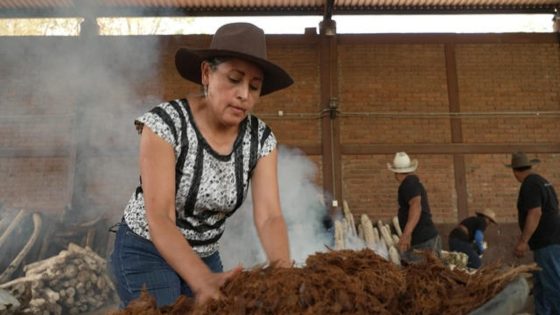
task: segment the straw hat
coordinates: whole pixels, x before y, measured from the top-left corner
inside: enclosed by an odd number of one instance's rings
[[[181,48],[177,51],[175,59],[176,68],[182,77],[190,81],[201,84],[201,65],[202,61],[216,57],[233,57],[243,59],[254,63],[262,69],[264,78],[261,90],[261,95],[265,95],[270,93],[290,86],[294,81],[287,72],[277,65],[269,61],[267,57],[266,42],[264,31],[253,24],[247,23],[230,23],[222,26],[217,30],[208,49]]]
[[[516,152],[512,154],[511,160],[511,164],[505,164],[506,167],[511,168],[518,168],[530,166],[540,163],[540,159],[535,159],[529,160],[525,153],[521,152]]]
[[[387,163],[387,168],[392,171],[396,173],[408,173],[413,172],[417,169],[418,163],[419,162],[415,159],[411,161],[411,160],[408,155],[404,152],[397,152],[393,160],[393,164]]]
[[[494,211],[490,209],[481,209],[483,210],[476,211],[476,214],[484,216],[488,218],[492,223],[497,224],[496,219],[496,215]]]

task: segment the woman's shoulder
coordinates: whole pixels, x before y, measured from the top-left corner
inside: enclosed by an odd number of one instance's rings
[[[253,114],[249,114],[246,119],[246,122],[249,128],[258,130],[261,132],[266,129],[270,129],[270,128],[265,121],[261,119],[257,116]]]
[[[174,111],[178,113],[182,113],[185,114],[189,112],[190,111],[189,107],[189,103],[187,99],[175,99],[173,100],[169,100],[160,102],[159,104],[154,107],[157,108],[161,108],[167,111]]]

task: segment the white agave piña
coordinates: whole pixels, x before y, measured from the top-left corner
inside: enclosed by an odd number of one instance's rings
[[[340,221],[342,220],[337,220],[334,222],[335,230],[335,250],[340,250],[345,248],[345,244],[344,240],[345,238],[345,234],[344,223]]]
[[[391,233],[393,229],[396,233],[400,233],[400,227],[398,227],[398,220],[395,216],[388,224],[379,219],[375,225],[367,214],[362,214],[358,224],[355,224],[354,219],[347,202],[343,200],[343,215],[342,219],[335,220],[335,250],[346,249],[349,244],[350,239],[358,238],[363,241],[364,245],[371,249],[379,249],[380,243],[387,251],[388,255],[387,259],[397,264],[400,264],[400,256],[396,246],[399,241],[399,236]],[[391,224],[396,224],[397,226],[392,228]]]
[[[374,241],[377,242],[375,243],[380,242],[380,235],[378,229],[375,227],[373,227],[373,233]]]
[[[350,235],[355,236],[357,236],[356,227],[354,220],[353,214],[351,213],[350,209],[346,200],[344,200],[343,203],[343,207],[344,217],[347,221],[348,224],[350,228],[349,231]]]
[[[363,239],[365,239],[363,226],[362,224],[358,224],[358,238]]]
[[[390,229],[389,231],[380,219],[378,222],[378,227],[383,240],[388,248],[394,245],[393,243],[393,239],[390,233]]]
[[[373,249],[375,245],[375,238],[374,229],[370,219],[369,218],[367,214],[362,214],[361,217],[361,226],[364,232],[364,239],[368,248]]]
[[[392,247],[389,247],[389,260],[394,263],[398,265],[400,265],[400,256],[397,250],[394,246],[390,246]]]
[[[399,237],[402,236],[402,231],[400,227],[399,220],[397,216],[396,216],[392,218],[392,223],[396,232]]]

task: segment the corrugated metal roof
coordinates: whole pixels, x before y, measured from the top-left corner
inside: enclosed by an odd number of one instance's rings
[[[273,15],[292,14],[323,15],[328,2],[333,3],[332,14],[377,14],[460,13],[517,13],[524,12],[529,13],[548,12],[552,13],[560,9],[560,0],[336,0],[332,1],[326,0],[1,0],[0,5],[0,16],[8,16],[12,15],[29,16],[39,15],[48,16],[61,16],[78,15],[83,8],[95,9],[97,16],[129,16],[168,15],[172,16],[183,15],[187,16],[216,15]]]

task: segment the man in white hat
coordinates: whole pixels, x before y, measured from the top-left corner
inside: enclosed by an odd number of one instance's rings
[[[481,260],[479,256],[485,251],[484,240],[484,234],[488,226],[492,223],[497,224],[495,212],[490,209],[483,209],[476,212],[476,215],[464,219],[450,232],[448,241],[450,251],[461,252],[465,253],[468,257],[467,267],[477,269],[481,267]]]
[[[398,245],[401,252],[401,258],[407,262],[413,262],[419,258],[413,254],[413,249],[424,250],[432,250],[435,254],[439,256],[441,251],[441,239],[437,230],[432,221],[430,208],[426,191],[415,172],[419,162],[415,159],[411,160],[405,152],[396,152],[392,165],[388,162],[387,166],[390,171],[394,172],[396,180],[400,183],[398,190],[398,202],[399,206],[398,215],[399,222],[402,232]]]
[[[532,170],[532,166],[540,163],[538,159],[529,160],[523,152],[512,153],[511,164],[504,165],[512,169],[514,176],[521,184],[517,202],[519,226],[522,232],[514,249],[514,254],[519,257],[524,256],[530,248],[533,252],[535,261],[542,270],[534,272],[534,287],[535,313],[541,315],[560,314],[560,216],[558,198],[554,188],[547,180]]]

